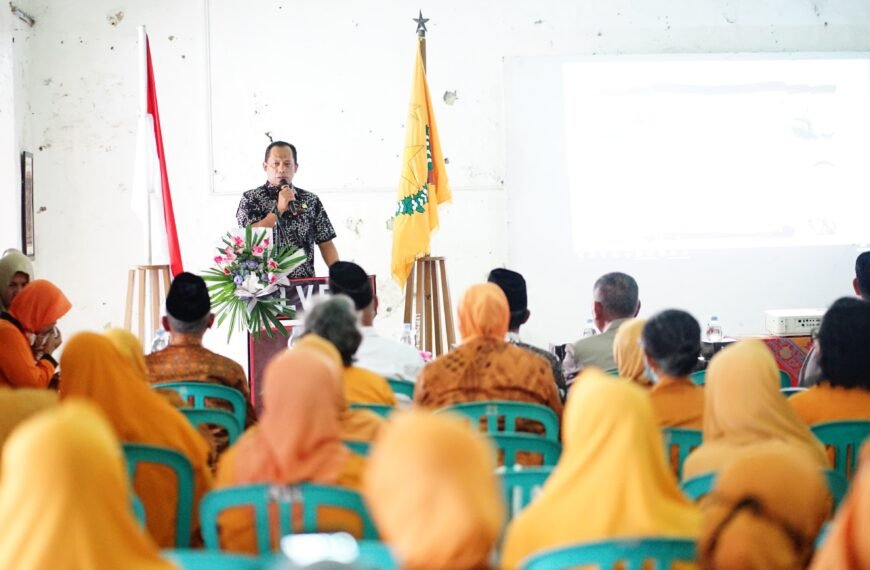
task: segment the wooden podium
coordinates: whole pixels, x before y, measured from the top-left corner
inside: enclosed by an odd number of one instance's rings
[[[171,280],[169,265],[140,265],[131,267],[128,271],[128,279],[124,323],[124,327],[132,332],[133,316],[133,299],[138,280],[138,309],[137,336],[140,342],[145,343],[146,339],[146,334],[145,324],[148,295],[146,294],[147,284],[150,280],[150,294],[151,334],[160,326],[160,309],[169,289]],[[160,286],[162,280],[163,286],[163,295],[160,294]]]
[[[416,261],[406,283],[404,318],[405,323],[419,324],[417,339],[417,348],[431,353],[435,357],[448,352],[455,343],[455,331],[450,297],[447,279],[445,258],[425,256]],[[446,344],[442,342],[446,338]]]

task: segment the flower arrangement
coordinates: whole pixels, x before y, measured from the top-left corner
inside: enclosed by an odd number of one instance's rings
[[[295,307],[286,305],[280,293],[280,286],[289,284],[288,274],[306,259],[305,253],[296,248],[283,247],[280,251],[272,245],[271,230],[267,228],[253,228],[249,225],[245,230],[243,238],[228,231],[221,239],[223,246],[218,248],[219,255],[214,257],[215,266],[205,271],[202,276],[207,282],[213,308],[218,316],[218,327],[229,317],[228,342],[234,330],[247,330],[257,338],[263,329],[271,338],[273,325],[284,337],[288,333],[278,320],[279,316],[295,318]]]

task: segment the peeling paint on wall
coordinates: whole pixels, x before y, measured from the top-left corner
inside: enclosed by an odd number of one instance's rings
[[[125,15],[123,11],[119,11],[115,13],[107,15],[107,19],[108,23],[113,26],[116,26],[123,20]]]

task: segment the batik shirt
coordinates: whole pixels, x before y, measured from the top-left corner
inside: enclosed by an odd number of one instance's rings
[[[292,215],[289,210],[279,217],[278,224],[272,229],[276,246],[280,248],[285,246],[303,248],[307,259],[289,274],[289,278],[314,277],[314,245],[329,241],[336,237],[336,233],[320,200],[315,194],[299,188],[292,187],[296,195],[297,215]],[[279,188],[267,183],[262,186],[245,192],[242,197],[237,212],[237,221],[241,227],[258,222],[275,209]]]

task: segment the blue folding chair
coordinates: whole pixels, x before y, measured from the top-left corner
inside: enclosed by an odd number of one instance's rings
[[[386,419],[396,408],[392,406],[381,404],[374,404],[352,403],[348,406],[352,409],[362,409],[371,411]]]
[[[415,388],[415,383],[410,381],[391,378],[386,378],[387,381],[395,395],[403,395],[412,400],[413,400]]]
[[[522,570],[559,570],[573,568],[580,566],[592,566],[601,570],[611,570],[617,566],[623,570],[641,570],[648,567],[651,562],[656,570],[669,570],[676,562],[693,563],[696,559],[696,542],[692,539],[669,538],[663,537],[641,537],[633,538],[598,541],[551,549],[529,557],[521,563]]]
[[[672,462],[672,448],[676,447],[677,453],[677,464],[673,466],[678,480],[682,479],[682,469],[685,461],[690,452],[701,445],[702,441],[702,430],[681,428],[665,428],[662,431],[666,460],[670,465]]]
[[[298,532],[332,532],[346,529],[325,528],[318,524],[318,511],[325,506],[352,512],[361,520],[363,539],[379,539],[378,534],[362,499],[358,493],[344,488],[306,483],[301,485],[285,486],[263,484],[229,487],[211,491],[204,496],[200,504],[200,516],[203,539],[207,548],[220,549],[218,522],[219,515],[226,510],[241,507],[253,509],[253,525],[255,529],[258,553],[262,555],[272,551],[272,544],[278,545],[278,537]],[[293,505],[301,505],[302,527],[294,530],[292,523]],[[270,506],[277,509],[279,528],[273,529],[270,524]]]
[[[243,424],[239,424],[236,417],[231,413],[225,410],[212,408],[201,409],[195,408],[180,408],[179,410],[195,428],[204,425],[210,426],[215,425],[226,430],[228,438],[230,444],[234,443],[240,436],[243,430]]]
[[[693,501],[697,501],[711,491],[715,481],[716,473],[712,472],[696,476],[685,480],[680,483],[680,487],[685,495],[687,495]]]
[[[560,443],[539,436],[519,433],[520,434],[489,434],[490,439],[496,448],[503,453],[503,465],[511,467],[517,464],[517,453],[533,454],[541,457],[542,466],[555,466],[559,459],[562,449]]]
[[[192,466],[186,456],[177,451],[163,447],[132,443],[123,443],[123,450],[127,464],[130,481],[134,480],[137,468],[142,463],[148,463],[166,466],[174,472],[177,482],[177,505],[175,535],[175,547],[184,548],[190,546],[192,513],[194,494],[193,471]],[[146,519],[148,509],[144,509]]]
[[[490,435],[499,434],[518,434],[535,435],[517,430],[517,420],[524,420],[533,421],[543,425],[544,432],[542,436],[557,443],[559,435],[559,420],[554,411],[547,407],[533,403],[510,401],[492,400],[455,404],[438,410],[439,413],[448,412],[459,414],[468,418],[475,422],[485,420],[486,430]],[[504,428],[500,430],[499,421],[502,417]]]
[[[354,453],[358,455],[364,456],[368,456],[371,446],[370,442],[356,441],[350,441],[346,440],[343,441],[344,445],[350,449]]]
[[[232,408],[232,413],[239,425],[245,427],[247,404],[243,394],[237,390],[229,387],[206,382],[186,381],[178,382],[164,382],[151,385],[156,389],[166,389],[176,391],[181,398],[195,409],[207,409],[206,399],[219,400],[229,403]]]
[[[502,487],[507,507],[507,521],[511,520],[533,500],[538,494],[543,485],[552,472],[553,466],[545,467],[519,467],[509,468],[503,467],[496,470],[502,481]]]
[[[870,436],[870,421],[855,420],[822,423],[811,426],[811,430],[819,440],[834,451],[834,470],[841,474],[847,481],[851,481],[855,471],[860,448],[864,440]]]
[[[163,556],[177,565],[183,570],[262,570],[270,567],[270,561],[251,556],[206,550],[180,549],[162,550]]]

